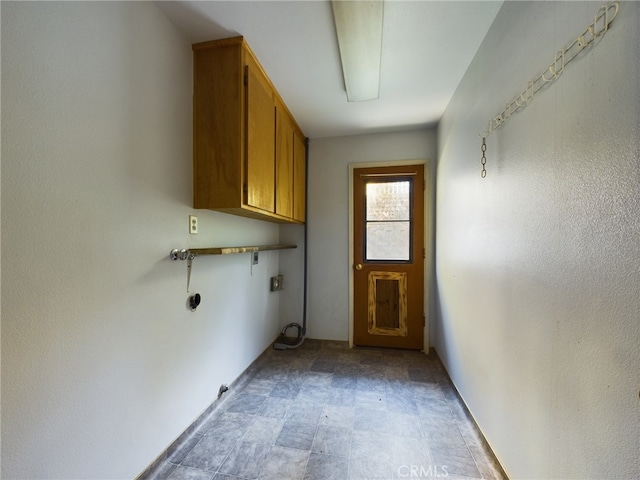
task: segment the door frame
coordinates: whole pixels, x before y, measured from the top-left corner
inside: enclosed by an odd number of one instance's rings
[[[424,164],[424,183],[425,187],[424,202],[424,246],[426,253],[424,261],[424,306],[425,324],[423,334],[423,344],[424,352],[428,354],[430,345],[430,297],[431,281],[432,249],[431,226],[430,222],[432,205],[431,164],[430,159],[414,159],[410,160],[352,163],[348,164],[349,172],[349,291],[349,347],[353,349],[354,323],[354,250],[353,246],[354,238],[354,216],[353,212],[354,202],[354,189],[353,185],[354,169],[362,168],[402,166]]]

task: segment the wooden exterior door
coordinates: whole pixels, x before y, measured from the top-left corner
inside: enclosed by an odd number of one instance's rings
[[[390,347],[423,350],[424,339],[424,165],[353,169],[353,206],[354,230],[353,234],[354,270],[354,345]]]

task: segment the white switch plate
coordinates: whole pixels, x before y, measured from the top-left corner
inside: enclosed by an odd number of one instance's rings
[[[198,232],[198,221],[197,216],[193,215],[189,215],[189,233],[192,234],[197,234]]]

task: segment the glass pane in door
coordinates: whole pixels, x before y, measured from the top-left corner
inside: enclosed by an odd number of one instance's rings
[[[401,181],[373,181],[366,184],[366,206],[365,261],[410,261],[411,243],[411,196],[412,180],[403,180]]]

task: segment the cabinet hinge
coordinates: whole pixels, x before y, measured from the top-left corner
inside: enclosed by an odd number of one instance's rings
[[[426,257],[426,248],[423,248],[423,253],[422,251],[423,255],[423,259],[427,258]]]
[[[426,325],[426,317],[427,316],[423,315],[423,327],[427,326]]]
[[[243,185],[243,192],[245,195],[248,194],[248,186],[245,182]]]

